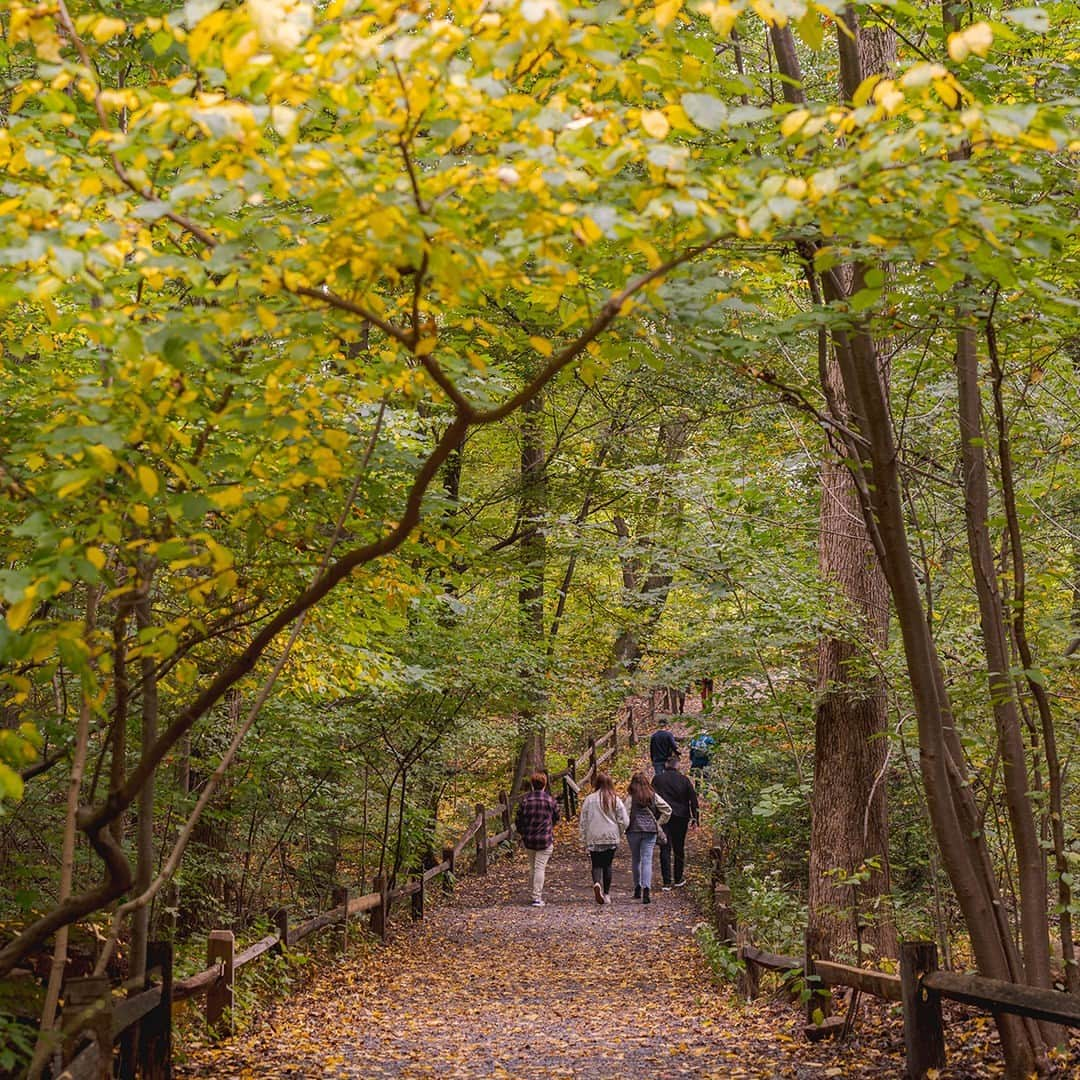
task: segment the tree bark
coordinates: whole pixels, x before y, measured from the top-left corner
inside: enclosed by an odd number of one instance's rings
[[[834,951],[860,940],[859,923],[866,926],[860,939],[873,956],[897,956],[897,937],[889,902],[891,887],[888,856],[887,773],[888,736],[885,680],[874,665],[873,652],[887,646],[889,619],[889,589],[864,521],[856,483],[849,464],[827,455],[821,467],[819,566],[822,579],[838,590],[858,627],[844,638],[822,636],[818,647],[814,774],[809,870],[809,905],[811,925],[829,931]],[[896,62],[896,40],[892,33],[862,30],[851,8],[843,13],[850,37],[837,27],[842,96],[849,101],[866,72],[886,73]],[[824,355],[822,375],[828,397],[842,414],[849,412],[843,382],[835,355]],[[888,403],[888,375],[880,343],[875,343],[874,354],[883,396]],[[792,39],[785,48],[774,42],[779,61],[795,50]],[[850,293],[851,268],[843,267],[838,273]],[[856,875],[863,879],[856,888],[839,884]],[[791,79],[802,77],[797,66],[787,73]]]
[[[544,395],[539,395],[521,408],[521,455],[520,459],[521,491],[521,537],[519,543],[521,574],[518,603],[522,640],[538,659],[545,654],[544,585],[547,553],[544,521],[547,508],[546,460],[543,427]],[[522,790],[526,778],[533,772],[545,768],[546,743],[543,717],[545,702],[541,671],[531,664],[523,673],[523,703],[519,716],[522,742],[515,771],[514,792]]]
[[[958,331],[956,362],[960,439],[967,534],[989,681],[990,697],[997,733],[1008,812],[1014,841],[1021,898],[1021,925],[1024,975],[1029,985],[1051,987],[1046,867],[1030,799],[1026,749],[1010,669],[1008,634],[989,528],[990,508],[975,327],[969,323]]]
[[[1020,973],[1020,963],[1000,897],[965,767],[936,646],[927,624],[904,519],[897,450],[890,413],[878,372],[879,363],[873,338],[859,325],[852,331],[836,331],[837,356],[853,424],[862,437],[850,445],[864,518],[883,566],[897,614],[918,723],[922,780],[935,836],[965,919],[979,972],[989,977],[1015,981]],[[1028,1077],[1043,1057],[1039,1032],[1019,1018],[1000,1013],[996,1018],[1010,1077]],[[847,293],[834,271],[826,271],[823,278],[828,302],[843,301]],[[855,267],[855,288],[862,285],[862,267]]]
[[[822,636],[818,648],[817,693],[809,873],[809,903],[811,924],[829,932],[835,952],[858,940],[857,922],[865,926],[861,941],[871,957],[896,955],[897,939],[888,899],[891,887],[888,858],[887,777],[887,705],[884,679],[873,666],[872,652],[886,647],[890,606],[888,586],[867,533],[850,470],[843,462],[826,461],[822,467],[819,562],[823,579],[834,584],[859,624],[848,637]],[[869,876],[857,888],[857,914],[851,888],[840,885],[840,878],[868,872]]]

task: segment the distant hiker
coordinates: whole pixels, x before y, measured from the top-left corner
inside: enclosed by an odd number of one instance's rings
[[[662,772],[669,757],[673,754],[677,755],[679,751],[675,736],[667,727],[666,718],[657,719],[657,729],[650,738],[650,756],[655,774]]]
[[[688,829],[699,824],[699,802],[697,792],[690,778],[679,771],[679,757],[673,756],[667,761],[665,770],[654,777],[652,783],[654,792],[670,804],[671,814],[665,828],[670,843],[660,848],[660,864],[664,891],[685,886],[685,843]],[[674,857],[674,876],[672,872],[672,857]]]
[[[704,773],[711,761],[711,754],[715,741],[712,735],[704,732],[694,737],[689,744],[690,758],[690,769]]]
[[[671,816],[671,806],[655,793],[647,777],[641,771],[632,775],[625,805],[629,819],[627,838],[630,848],[632,863],[634,891],[634,899],[641,899],[645,905],[651,903],[652,866],[653,852],[663,825]]]
[[[560,816],[557,802],[547,791],[547,774],[537,770],[530,778],[530,790],[522,799],[517,810],[515,824],[523,846],[528,851],[532,907],[544,907],[542,896],[546,866],[553,850],[553,829]]]
[[[593,782],[593,791],[583,800],[580,810],[580,837],[590,857],[594,895],[598,904],[611,904],[610,894],[613,859],[621,837],[629,825],[627,809],[617,797],[613,780],[609,774],[598,771]]]

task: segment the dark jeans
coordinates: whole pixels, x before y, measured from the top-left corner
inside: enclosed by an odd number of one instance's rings
[[[609,894],[612,880],[612,865],[616,850],[613,846],[612,848],[589,851],[592,867],[592,879],[594,883],[599,883],[604,894]]]
[[[679,882],[684,881],[685,859],[685,842],[690,821],[687,817],[672,816],[663,827],[669,839],[669,843],[660,848],[660,863],[663,883],[669,885],[674,881]],[[672,854],[674,854],[674,877],[672,877]]]

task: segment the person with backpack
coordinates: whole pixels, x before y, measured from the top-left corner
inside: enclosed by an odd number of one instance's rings
[[[598,904],[611,904],[610,892],[612,876],[612,863],[621,837],[630,823],[627,810],[617,797],[614,782],[609,774],[598,771],[593,782],[593,791],[581,803],[579,828],[582,841],[590,857],[594,896]]]
[[[553,829],[559,818],[558,802],[547,792],[548,780],[546,772],[536,771],[530,778],[530,791],[525,794],[518,807],[515,822],[522,844],[529,856],[529,877],[532,907],[545,907],[542,897],[546,867],[553,850]]]
[[[635,772],[630,780],[629,792],[624,804],[628,815],[627,839],[631,850],[634,891],[634,899],[641,899],[644,905],[651,903],[652,866],[654,846],[662,836],[662,826],[671,816],[671,807],[665,800],[656,795],[648,778],[641,772]]]
[[[704,775],[711,762],[711,754],[715,741],[712,735],[702,732],[693,738],[689,745],[691,770]]]
[[[652,785],[655,792],[671,805],[671,816],[665,828],[670,843],[660,848],[660,864],[664,891],[685,886],[685,843],[688,829],[698,824],[700,810],[698,796],[694,785],[690,778],[679,771],[679,756],[673,755],[667,760],[665,770],[653,778]],[[674,875],[671,869],[674,858]]]

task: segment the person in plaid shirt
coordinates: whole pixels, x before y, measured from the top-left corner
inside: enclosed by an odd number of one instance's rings
[[[530,779],[531,790],[522,798],[517,811],[515,824],[523,846],[529,854],[530,887],[533,907],[544,907],[542,896],[546,866],[553,850],[553,829],[560,816],[557,801],[546,790],[548,781],[546,773],[537,770]]]

